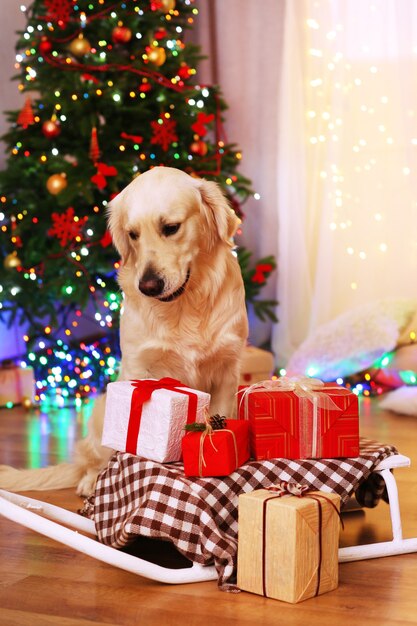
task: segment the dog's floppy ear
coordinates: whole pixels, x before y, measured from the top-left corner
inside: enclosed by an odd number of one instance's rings
[[[113,244],[119,253],[124,264],[126,263],[130,250],[130,244],[123,226],[123,191],[113,198],[107,207],[107,212],[108,228],[112,237]]]
[[[233,210],[229,205],[227,200],[221,189],[216,182],[200,180],[198,186],[201,197],[201,207],[203,219],[207,224],[207,240],[209,249],[211,249],[219,238],[222,242],[226,243],[232,248],[234,244],[231,240],[237,229],[240,221]]]

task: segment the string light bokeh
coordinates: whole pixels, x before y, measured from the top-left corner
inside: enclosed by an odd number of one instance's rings
[[[386,300],[399,303],[416,298],[414,280],[417,269],[417,197],[413,179],[416,168],[416,118],[417,104],[416,7],[414,2],[391,3],[369,0],[362,2],[333,2],[329,0],[313,0],[305,3],[291,3],[286,14],[282,77],[280,167],[287,174],[281,181],[280,200],[280,265],[285,266],[279,292],[280,306],[278,314],[282,323],[274,334],[274,347],[282,365],[292,365],[292,357],[314,343],[314,338],[343,315],[360,313],[363,308]],[[317,345],[317,362],[326,360],[326,351],[337,346],[340,353],[340,371],[348,369],[343,366],[355,342],[355,327],[350,338],[335,325],[331,346]],[[311,357],[303,373],[319,378],[324,372]],[[360,374],[365,385],[376,381],[374,376],[379,365]],[[368,325],[368,336],[379,337],[370,315],[363,323]],[[382,359],[385,349],[382,343],[380,354]]]
[[[330,281],[331,289],[328,305],[335,314],[385,295],[389,297],[410,297],[410,268],[417,269],[417,196],[412,177],[417,165],[416,82],[417,57],[411,22],[415,9],[407,2],[398,8],[395,21],[387,19],[388,8],[385,2],[334,3],[324,0],[310,3],[310,14],[305,25],[305,136],[308,143],[307,162],[307,194],[309,204],[310,254],[318,281]],[[324,265],[331,263],[331,270]]]

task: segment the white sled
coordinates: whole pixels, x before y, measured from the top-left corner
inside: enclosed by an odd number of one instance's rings
[[[5,491],[0,489],[0,514],[12,521],[31,529],[101,561],[149,579],[168,584],[182,584],[216,580],[218,576],[214,566],[203,566],[194,562],[190,567],[178,568],[164,567],[100,543],[96,538],[95,526],[93,521],[54,505]],[[417,538],[403,539],[397,486],[395,478],[391,470],[410,466],[410,458],[400,454],[387,457],[375,469],[383,478],[387,488],[392,528],[392,540],[386,542],[339,548],[339,563],[417,552]]]

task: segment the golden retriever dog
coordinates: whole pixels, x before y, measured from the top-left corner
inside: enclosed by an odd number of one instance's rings
[[[209,392],[211,396],[210,413],[231,416],[234,412],[235,399],[240,371],[240,360],[248,333],[243,283],[239,266],[231,248],[231,239],[239,222],[216,183],[192,177],[182,171],[166,167],[155,167],[134,179],[109,205],[108,220],[113,241],[122,259],[118,279],[124,298],[120,327],[121,363],[119,379],[123,380],[169,376],[180,380],[189,387]],[[74,462],[33,470],[21,470],[0,466],[0,487],[15,490],[63,488],[78,485],[77,494],[84,495],[93,491],[97,475],[113,452],[101,446],[102,423],[105,398],[104,394],[96,400],[87,437],[77,444]]]

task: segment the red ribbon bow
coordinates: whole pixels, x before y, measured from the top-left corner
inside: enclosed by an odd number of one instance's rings
[[[255,272],[251,279],[252,282],[260,283],[261,284],[265,282],[267,277],[265,275],[272,271],[273,267],[271,264],[258,264],[257,266],[256,264]]]
[[[207,134],[207,130],[206,125],[214,120],[214,114],[206,114],[200,112],[197,116],[197,120],[191,127],[193,131],[201,137],[205,136]]]
[[[105,177],[115,176],[118,174],[118,170],[114,166],[110,166],[104,163],[99,162],[95,164],[97,168],[97,173],[89,179],[101,190],[105,188],[107,184],[107,178]]]
[[[129,422],[126,439],[126,451],[132,454],[136,454],[139,433],[142,413],[144,403],[150,400],[153,392],[159,389],[165,389],[175,391],[189,396],[187,423],[190,423],[195,420],[196,415],[198,398],[196,393],[180,388],[185,386],[182,382],[172,378],[167,377],[157,380],[148,379],[144,380],[134,380],[130,381],[134,389],[132,395]]]

